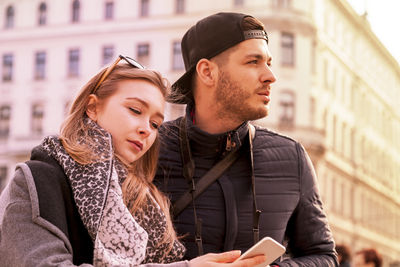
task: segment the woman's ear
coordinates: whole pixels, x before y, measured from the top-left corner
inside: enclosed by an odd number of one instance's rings
[[[97,110],[99,101],[96,95],[92,94],[88,96],[90,97],[89,98],[87,106],[86,111],[87,116],[92,120],[96,122],[97,120]]]
[[[218,68],[217,64],[207,59],[203,58],[198,62],[196,66],[196,70],[198,78],[201,82],[202,83],[208,86],[213,86],[215,83],[217,79],[218,72]]]

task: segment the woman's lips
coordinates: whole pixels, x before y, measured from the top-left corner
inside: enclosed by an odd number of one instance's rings
[[[138,152],[142,151],[143,148],[143,144],[141,142],[137,141],[129,141],[130,144],[131,142],[132,147],[136,149]]]

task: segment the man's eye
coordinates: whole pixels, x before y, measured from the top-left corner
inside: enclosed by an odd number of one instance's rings
[[[138,109],[134,108],[129,108],[129,110],[130,110],[136,114],[140,115],[141,113],[142,112]]]
[[[256,64],[259,62],[257,60],[253,60],[248,62],[250,64]]]

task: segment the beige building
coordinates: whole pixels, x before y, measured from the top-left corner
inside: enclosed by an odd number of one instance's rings
[[[273,69],[278,79],[272,90],[271,116],[256,122],[300,141],[311,155],[319,178],[320,189],[336,242],[347,244],[355,251],[365,247],[375,247],[384,255],[386,267],[392,261],[400,258],[400,112],[396,107],[400,94],[400,67],[372,32],[366,19],[357,15],[345,0],[221,0],[217,1],[205,0],[66,0],[0,0],[0,190],[13,175],[15,164],[28,158],[30,149],[39,143],[43,135],[56,134],[65,114],[69,103],[76,92],[89,78],[120,54],[130,55],[149,67],[158,69],[173,82],[184,71],[179,42],[188,27],[204,16],[221,11],[234,11],[252,14],[264,22],[270,37],[270,49],[274,57]],[[166,110],[167,118],[172,119],[182,113],[184,107],[170,104]]]

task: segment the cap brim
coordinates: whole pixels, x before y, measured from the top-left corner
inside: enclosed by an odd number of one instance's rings
[[[192,67],[181,76],[176,82],[172,84],[171,89],[171,94],[167,97],[167,101],[171,103],[182,104],[187,104],[193,101],[192,91],[191,84],[192,76],[194,69],[194,67]]]

